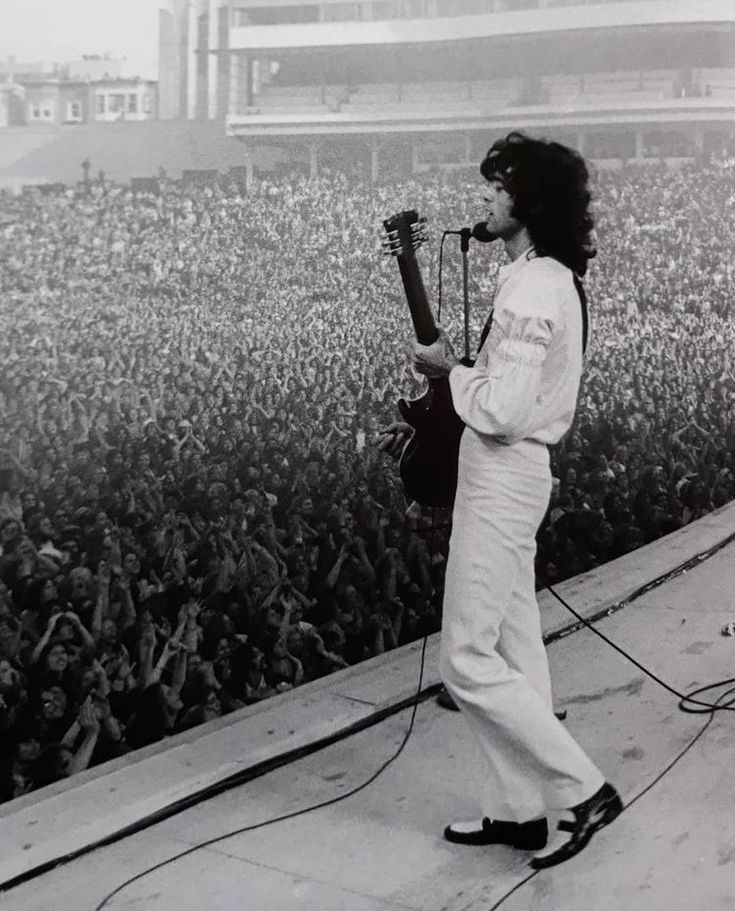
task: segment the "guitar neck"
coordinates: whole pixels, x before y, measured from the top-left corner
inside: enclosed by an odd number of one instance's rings
[[[437,339],[439,334],[429,305],[419,267],[415,255],[399,255],[398,260],[399,268],[405,291],[417,340],[421,345],[430,345]]]

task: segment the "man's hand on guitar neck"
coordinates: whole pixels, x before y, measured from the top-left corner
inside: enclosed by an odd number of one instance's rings
[[[385,452],[393,458],[396,459],[400,457],[406,444],[413,434],[413,429],[409,424],[402,422],[395,422],[378,432],[377,445],[378,450]]]
[[[456,355],[452,346],[443,330],[439,329],[439,336],[435,342],[428,346],[422,345],[417,342],[413,343],[413,356],[412,367],[419,373],[431,379],[436,379],[448,376],[452,368],[460,364],[460,360]]]

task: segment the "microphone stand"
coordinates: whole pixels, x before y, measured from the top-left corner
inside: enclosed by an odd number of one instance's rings
[[[468,283],[469,267],[468,263],[469,255],[469,244],[472,233],[471,228],[464,228],[460,231],[462,262],[463,289],[464,325],[464,357],[461,361],[468,366],[472,366],[473,362],[470,356],[470,345],[469,330],[470,312]]]

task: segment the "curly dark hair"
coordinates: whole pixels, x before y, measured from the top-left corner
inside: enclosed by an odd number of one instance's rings
[[[589,173],[583,158],[575,151],[557,142],[532,138],[519,131],[513,131],[492,145],[480,166],[481,173],[487,181],[500,180],[513,199],[512,215],[527,228],[539,256],[552,256],[579,276],[585,275],[588,260],[596,255],[593,239],[593,218],[589,210],[591,195],[588,185]]]

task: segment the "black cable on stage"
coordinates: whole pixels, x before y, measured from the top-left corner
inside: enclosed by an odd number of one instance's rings
[[[323,736],[304,746],[293,748],[227,776],[185,797],[178,799],[138,820],[123,827],[91,844],[73,850],[62,856],[43,862],[28,870],[0,883],[0,895],[63,865],[101,848],[106,847],[160,823],[222,793],[247,784],[286,765],[297,761],[381,723],[389,717],[411,707],[416,699],[412,696],[375,711],[370,716],[352,723],[334,733]],[[420,702],[440,691],[441,684],[429,684],[421,693]]]
[[[689,742],[657,776],[625,805],[623,813],[627,811],[665,777],[668,773],[694,746],[704,734],[711,724],[718,711],[735,711],[735,685],[725,691],[711,704],[692,698],[698,694],[735,683],[735,678],[730,678],[697,688],[686,694],[680,693],[651,672],[578,613],[548,583],[544,586],[579,622],[577,629],[585,626],[667,691],[679,699],[679,709],[686,713],[710,715],[705,723]],[[704,562],[733,540],[735,536],[730,536],[719,544],[643,587],[642,591],[634,593],[620,606],[625,606],[641,594],[684,572],[692,565]],[[488,911],[496,911],[514,894],[538,875],[545,871],[535,870],[515,885],[498,900]],[[700,707],[690,709],[689,704]],[[725,702],[726,697],[732,697]]]
[[[272,824],[289,820],[340,802],[355,795],[369,786],[401,755],[412,733],[420,699],[425,665],[426,648],[428,640],[428,634],[423,641],[420,661],[419,682],[413,702],[411,718],[405,735],[397,751],[387,760],[364,782],[348,792],[304,808],[231,831],[193,846],[131,877],[111,892],[96,906],[95,911],[101,911],[111,899],[133,883],[174,862],[199,850],[237,835],[263,828]]]
[[[626,804],[621,814],[622,815],[664,778],[667,773],[690,751],[703,735],[713,720],[716,711],[712,710],[707,721],[690,741],[674,758],[645,788],[629,801]],[[509,898],[537,876],[546,871],[542,870],[534,870],[516,884],[497,901],[488,911],[497,911]],[[735,689],[731,689],[722,695],[721,699],[728,695],[735,693]]]
[[[730,688],[714,704],[712,709],[708,711],[710,717],[684,748],[665,767],[649,784],[630,800],[626,804],[620,816],[628,811],[632,806],[642,798],[671,771],[674,767],[694,746],[704,734],[712,722],[716,712],[735,702],[735,688]],[[496,911],[515,893],[545,870],[534,870],[502,896],[488,911]],[[733,694],[733,699],[724,705],[717,705],[721,700]]]
[[[422,690],[428,634],[423,637],[421,654],[418,685],[413,701],[411,718],[405,735],[397,751],[367,780],[349,792],[291,813],[271,818],[259,823],[237,829],[198,844],[151,867],[128,879],[110,893],[96,906],[95,911],[101,911],[113,897],[135,882],[147,876],[169,864],[199,850],[234,836],[255,830],[276,823],[288,820],[335,804],[355,795],[373,783],[402,753],[412,733]],[[432,508],[432,520],[430,528],[432,543],[436,547],[436,533],[435,512]]]
[[[665,690],[679,699],[679,707],[681,711],[693,714],[702,714],[721,711],[735,711],[735,699],[721,705],[719,699],[714,703],[705,702],[694,698],[698,694],[730,685],[735,683],[735,678],[729,678],[697,688],[686,694],[681,693],[644,666],[636,659],[599,630],[568,604],[566,600],[559,595],[551,585],[545,584],[544,588],[550,592],[581,624],[591,631]],[[669,573],[661,579],[671,579],[673,574]],[[715,549],[708,556],[714,555]],[[698,706],[694,708],[689,706]]]

